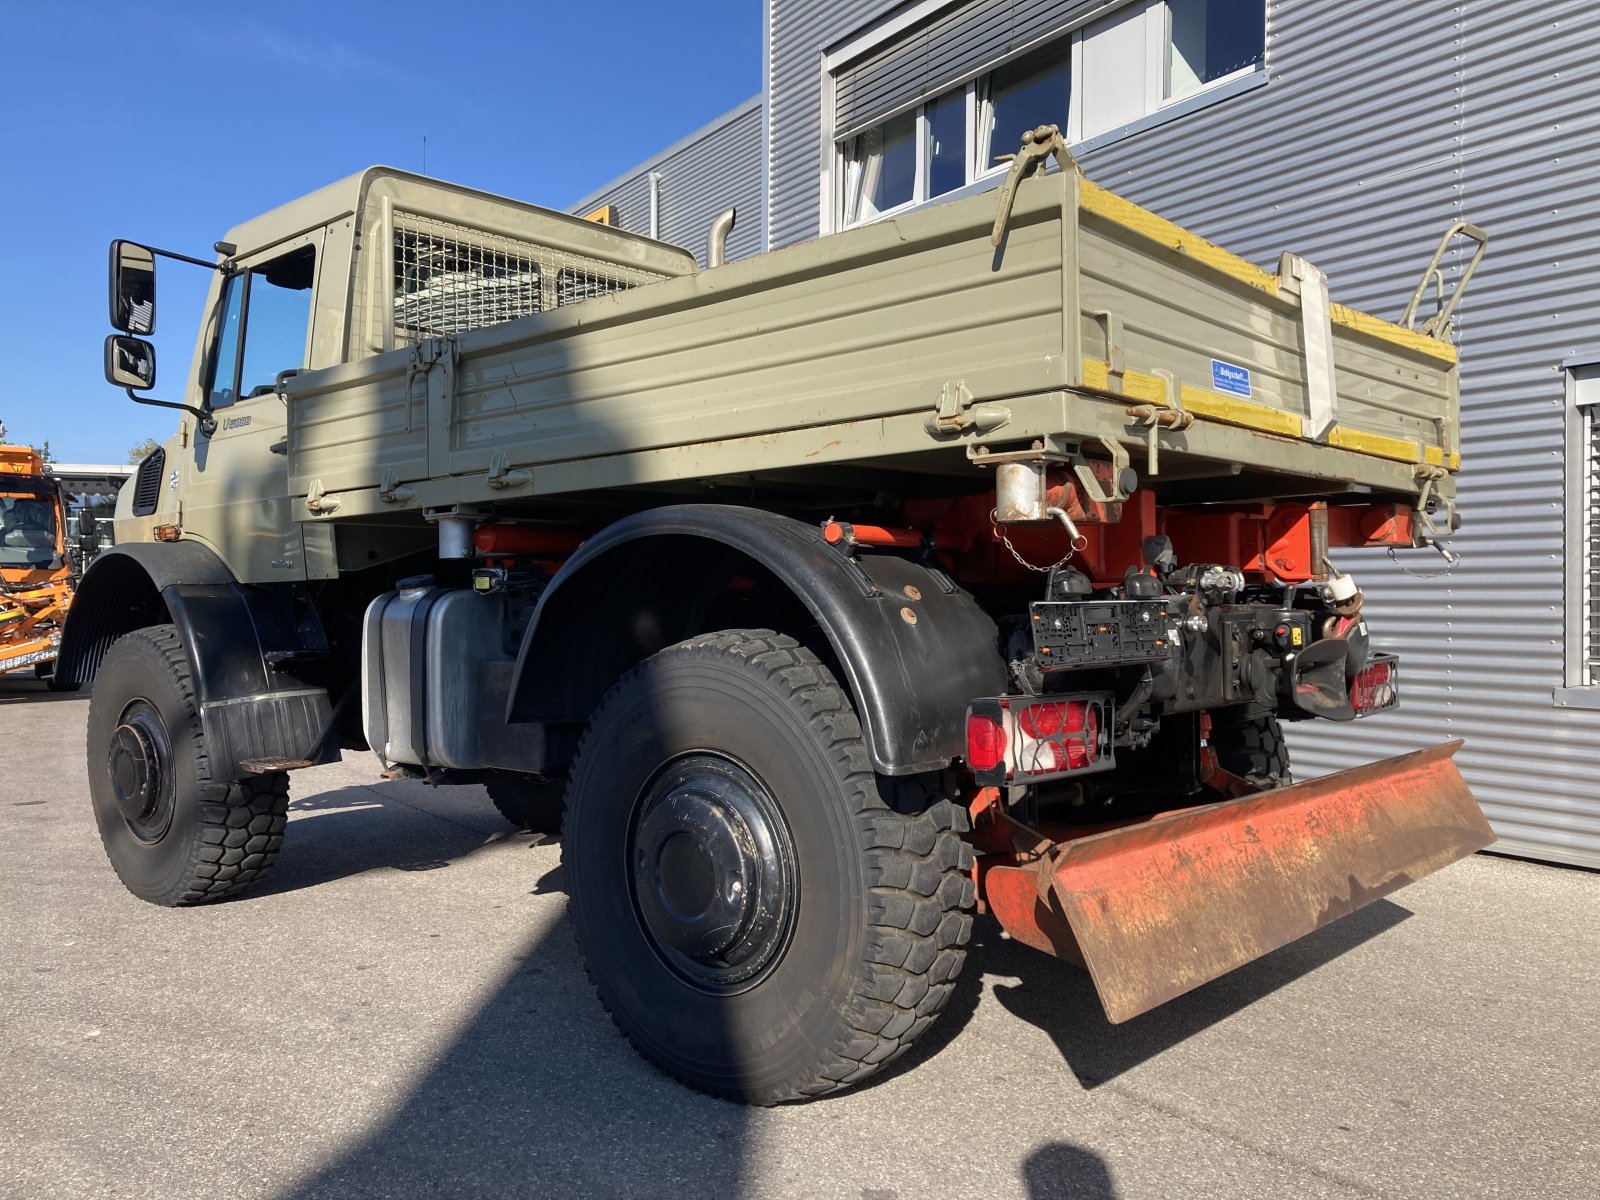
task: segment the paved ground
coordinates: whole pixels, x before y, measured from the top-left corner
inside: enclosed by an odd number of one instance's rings
[[[1005,941],[983,922],[956,1004],[912,1059],[867,1088],[809,1105],[753,1112],[686,1092],[634,1057],[591,996],[566,927],[558,847],[506,832],[479,789],[379,782],[370,756],[296,776],[290,837],[272,882],[250,898],[202,910],[160,911],[125,894],[103,859],[85,797],[82,701],[0,682],[0,1197],[249,1197],[658,1195],[839,1196],[869,1200],[986,1195],[1048,1197],[1597,1196],[1600,1179],[1600,876],[1479,856],[1121,1028],[1106,1025],[1084,975]]]

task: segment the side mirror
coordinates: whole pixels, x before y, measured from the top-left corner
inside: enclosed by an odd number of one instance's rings
[[[114,240],[110,247],[110,323],[113,328],[128,334],[149,335],[155,331],[155,254],[150,248],[124,240]]]
[[[142,390],[153,387],[156,376],[155,350],[152,344],[135,337],[112,334],[105,340],[104,363],[106,380],[115,386],[129,389]]]
[[[81,568],[100,550],[102,540],[95,517],[87,508],[80,512],[78,527],[77,548]]]

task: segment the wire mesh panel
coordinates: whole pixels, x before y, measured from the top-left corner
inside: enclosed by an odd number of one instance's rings
[[[393,313],[395,345],[412,345],[424,339],[498,324],[545,310],[625,290],[665,276],[633,267],[627,267],[423,216],[396,213],[393,240]]]

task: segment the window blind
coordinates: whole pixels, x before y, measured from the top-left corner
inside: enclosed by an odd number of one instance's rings
[[[835,136],[843,138],[879,122],[883,117],[966,80],[1016,50],[1075,25],[1096,12],[1115,6],[1121,0],[968,0],[941,11],[924,23],[844,66],[835,76]]]

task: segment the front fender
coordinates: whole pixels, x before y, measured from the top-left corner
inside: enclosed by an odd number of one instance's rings
[[[856,559],[827,544],[818,528],[759,509],[717,505],[676,505],[650,510],[619,521],[588,542],[563,566],[542,596],[521,646],[508,713],[510,720],[584,724],[607,689],[638,661],[697,632],[707,590],[735,575],[747,561],[769,570],[806,610],[825,636],[856,703],[874,768],[886,775],[908,775],[942,768],[965,751],[965,712],[972,697],[1003,692],[1007,674],[994,621],[942,571],[895,555],[863,553]]]
[[[218,556],[199,543],[182,541],[174,543],[132,543],[112,545],[95,558],[76,587],[63,630],[57,671],[63,681],[79,685],[91,682],[112,643],[119,637],[140,628],[172,620],[162,594],[167,588],[187,584],[220,586],[234,583],[232,574]]]
[[[324,745],[332,711],[326,689],[296,677],[294,665],[327,654],[329,647],[313,607],[292,589],[263,589],[239,584],[215,553],[193,542],[115,546],[96,559],[84,577],[68,611],[58,668],[67,682],[90,683],[114,641],[143,627],[171,623],[177,627],[188,655],[213,780],[242,778],[245,761],[266,759],[336,761],[338,753]]]

